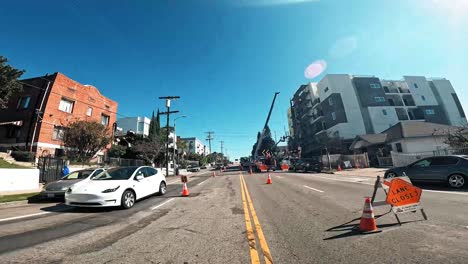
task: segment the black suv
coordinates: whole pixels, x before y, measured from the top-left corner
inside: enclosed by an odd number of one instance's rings
[[[310,159],[301,159],[299,160],[293,165],[294,169],[295,172],[300,171],[306,172],[310,171],[314,171],[318,173],[319,173],[322,171],[323,167],[323,165],[321,161],[317,158],[317,159],[312,158]]]

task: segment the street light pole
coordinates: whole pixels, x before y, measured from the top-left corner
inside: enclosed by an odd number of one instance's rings
[[[176,176],[176,157],[175,159],[176,153],[175,149],[177,141],[176,126],[176,120],[180,118],[185,118],[188,116],[184,115],[179,117],[178,117],[174,119],[174,138],[173,155],[173,162],[174,168],[173,175]]]

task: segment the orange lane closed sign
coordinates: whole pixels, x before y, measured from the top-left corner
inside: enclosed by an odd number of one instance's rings
[[[389,190],[387,196],[386,201],[387,203],[397,207],[411,204],[415,204],[419,203],[422,191],[420,188],[414,186],[406,181],[401,179],[396,178],[391,181]]]

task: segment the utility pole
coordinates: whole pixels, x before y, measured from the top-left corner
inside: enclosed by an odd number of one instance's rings
[[[212,153],[211,142],[211,141],[215,139],[211,136],[215,133],[213,131],[209,131],[204,133],[208,134],[207,139],[206,139],[209,143],[209,150],[210,154]]]
[[[224,154],[223,149],[224,145],[224,141],[220,141],[221,147],[221,154]]]
[[[169,176],[169,133],[170,135],[169,126],[170,114],[177,113],[180,111],[170,111],[170,105],[171,99],[178,99],[181,97],[179,96],[166,96],[164,97],[159,97],[159,99],[165,99],[166,101],[166,105],[167,111],[165,112],[159,113],[167,116],[166,123],[166,130],[167,134],[166,141],[165,159],[166,167],[166,176]]]

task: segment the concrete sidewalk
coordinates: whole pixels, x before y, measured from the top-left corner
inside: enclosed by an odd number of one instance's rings
[[[334,174],[337,175],[347,176],[360,177],[366,177],[375,178],[378,176],[382,176],[383,178],[385,171],[388,169],[380,168],[366,168],[362,169],[352,169],[339,171],[335,171]]]

